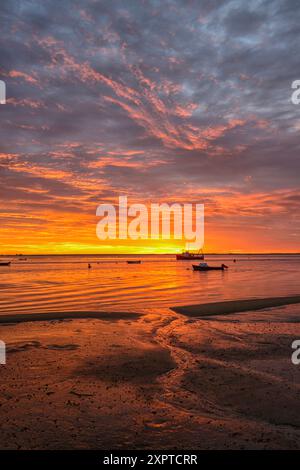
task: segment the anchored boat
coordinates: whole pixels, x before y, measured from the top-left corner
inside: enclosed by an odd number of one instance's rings
[[[210,266],[206,264],[208,263],[201,263],[198,265],[193,265],[193,270],[196,271],[205,271],[216,270],[220,270],[225,271],[223,270],[228,269],[228,266],[224,265],[226,264],[222,264],[221,266]]]
[[[177,254],[176,256],[176,260],[204,260],[204,255],[202,250],[197,253],[191,252],[187,250],[187,251],[182,252],[181,254]]]

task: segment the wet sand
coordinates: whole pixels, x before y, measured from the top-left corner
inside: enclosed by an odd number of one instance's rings
[[[218,302],[201,304],[175,307],[171,308],[176,312],[189,316],[198,316],[221,315],[245,312],[280,306],[300,303],[300,296],[290,296],[286,297],[277,297],[257,299],[252,299]]]
[[[0,324],[15,323],[20,323],[38,321],[67,320],[68,319],[96,319],[112,321],[122,319],[135,319],[139,317],[141,313],[133,312],[100,312],[82,311],[66,312],[54,312],[32,313],[21,313],[4,315],[0,315]]]
[[[291,344],[294,339],[300,339],[300,308],[297,304],[243,313],[229,313],[225,316],[210,313],[209,317],[189,317],[167,309],[154,309],[131,316],[120,314],[94,318],[51,318],[12,324],[11,316],[0,327],[0,338],[7,344],[7,365],[1,366],[0,405],[1,449],[76,449],[85,448],[146,449],[300,449],[300,367],[291,363]]]

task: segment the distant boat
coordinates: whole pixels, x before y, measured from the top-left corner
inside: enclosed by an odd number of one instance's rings
[[[206,264],[208,263],[201,263],[198,265],[192,265],[194,271],[205,271],[216,270],[220,270],[225,271],[223,270],[228,269],[228,266],[224,265],[226,264],[222,264],[221,266],[210,266]]]
[[[20,258],[17,260],[22,261],[26,261],[27,259],[25,256],[24,258]]]
[[[10,261],[8,262],[2,262],[4,261],[0,262],[0,266],[10,266],[11,262]]]
[[[141,264],[141,260],[129,260],[128,259],[127,264]]]
[[[187,250],[187,251],[182,252],[181,254],[177,254],[176,256],[176,260],[204,260],[204,255],[202,251],[197,252],[199,253],[194,253]]]

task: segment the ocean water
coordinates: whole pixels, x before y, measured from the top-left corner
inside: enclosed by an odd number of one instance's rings
[[[228,271],[194,272],[191,261],[177,261],[173,255],[105,256],[69,256],[28,256],[26,261],[20,261],[18,257],[4,258],[13,260],[10,267],[0,267],[0,314],[30,312],[65,311],[137,311],[141,309],[210,302],[261,297],[284,296],[300,293],[300,255],[241,255],[237,256],[227,255],[206,255],[206,261],[212,265],[219,265],[223,262],[229,266]],[[141,265],[127,265],[128,259],[142,259]],[[93,267],[88,269],[88,263]],[[233,262],[234,257],[238,262]]]

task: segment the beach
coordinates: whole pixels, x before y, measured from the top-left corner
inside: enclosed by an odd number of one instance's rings
[[[300,369],[291,362],[291,343],[300,337],[299,296],[291,296],[282,301],[275,298],[252,299],[251,310],[245,311],[245,303],[240,304],[241,314],[235,305],[225,302],[209,308],[197,305],[185,307],[141,309],[134,312],[57,312],[2,316],[0,328],[1,336],[7,347],[7,364],[1,367],[1,449],[8,449],[279,449],[300,449],[299,399],[300,395]]]
[[[205,452],[219,450],[300,450],[300,189],[299,185],[300,85],[300,63],[297,53],[300,36],[300,2],[279,0],[242,1],[140,0],[121,1],[79,0],[73,1],[0,0],[0,15],[3,39],[0,73],[1,148],[0,155],[0,394],[1,464],[48,464],[68,466],[121,465],[131,469],[142,465],[224,465],[227,457],[232,470],[242,455],[248,463],[256,464],[252,455],[270,462],[270,452]],[[274,452],[273,459],[287,466],[286,453]]]

